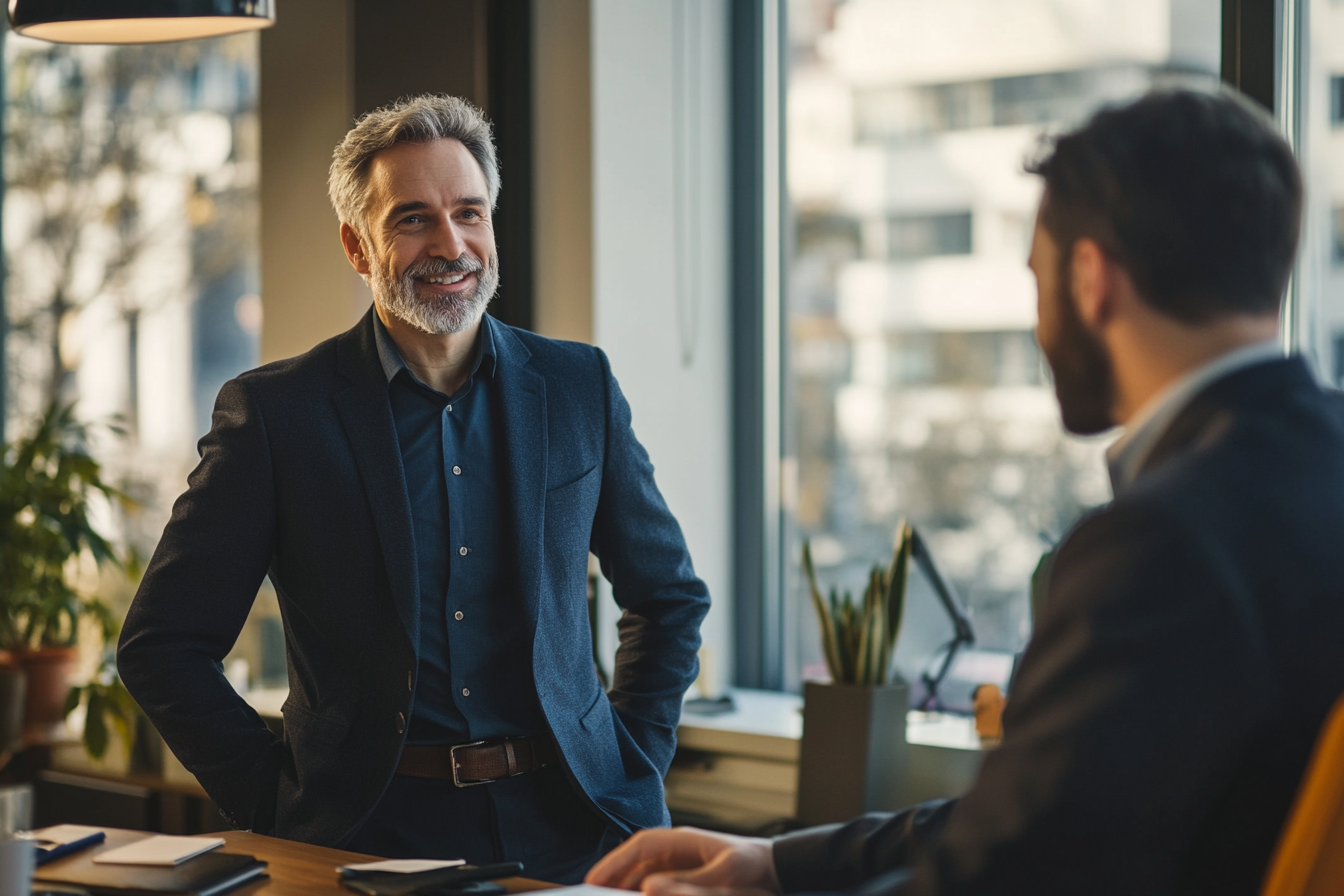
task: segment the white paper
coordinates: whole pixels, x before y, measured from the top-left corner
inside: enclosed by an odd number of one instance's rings
[[[165,866],[173,866],[224,844],[224,839],[157,835],[94,856],[92,861],[96,863]]]
[[[554,888],[545,890],[545,896],[633,896],[632,891],[584,884],[574,886]]]
[[[465,860],[394,859],[342,866],[336,870],[340,871],[412,873],[459,866],[465,864]]]
[[[101,833],[103,829],[97,827],[69,824],[62,824],[28,832],[24,837],[40,844],[62,845],[75,842],[96,834]]]

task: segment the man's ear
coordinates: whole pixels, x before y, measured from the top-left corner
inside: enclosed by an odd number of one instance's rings
[[[1090,328],[1096,329],[1106,322],[1114,312],[1111,287],[1112,263],[1098,244],[1092,239],[1084,237],[1076,240],[1072,248],[1069,271],[1071,292],[1080,318]]]
[[[343,222],[340,226],[340,237],[345,254],[354,268],[359,274],[367,276],[370,271],[370,262],[361,238],[349,224]]]

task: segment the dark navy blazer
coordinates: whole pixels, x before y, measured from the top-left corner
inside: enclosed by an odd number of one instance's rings
[[[415,698],[419,617],[410,506],[384,375],[377,355],[370,312],[357,326],[302,355],[248,372],[223,386],[188,490],[180,497],[125,622],[117,659],[124,681],[174,751],[235,825],[318,844],[339,844],[374,808],[396,768]],[[499,356],[497,376],[515,572],[532,646],[530,662],[538,697],[572,783],[624,830],[668,824],[661,782],[672,758],[682,695],[695,676],[700,624],[710,601],[694,571],[681,532],[657,489],[647,454],[634,436],[629,408],[601,350],[508,328],[488,318]],[[290,688],[281,741],[227,684],[220,669],[267,573],[276,589],[285,626]],[[612,690],[604,694],[594,672],[586,598],[589,549],[598,556],[623,614]]]
[[[1003,744],[986,755],[977,780],[963,799],[796,833],[774,842],[775,866],[784,893],[848,890],[854,896],[1038,896],[1045,893],[1103,896],[1251,896],[1257,893],[1322,722],[1344,687],[1344,415],[1338,394],[1323,392],[1299,357],[1252,365],[1219,379],[1194,398],[1163,434],[1131,487],[1071,531],[1055,558],[1044,604],[1005,711]]]

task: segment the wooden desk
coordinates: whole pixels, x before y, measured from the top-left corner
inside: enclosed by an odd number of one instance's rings
[[[377,857],[290,841],[247,832],[230,831],[199,836],[220,837],[226,841],[221,851],[252,855],[268,864],[267,872],[269,876],[229,891],[228,896],[341,896],[352,896],[352,892],[338,884],[335,868],[342,865],[375,860]],[[79,855],[88,855],[130,843],[151,835],[145,832],[106,828],[107,836],[106,842]],[[550,884],[523,878],[510,878],[499,881],[511,894],[551,888]],[[70,861],[72,856],[43,865],[38,872],[58,872],[63,862]]]

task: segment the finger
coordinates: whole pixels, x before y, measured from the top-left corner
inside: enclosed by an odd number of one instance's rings
[[[643,896],[777,896],[769,891],[753,887],[713,886],[704,886],[688,883],[671,874],[655,874],[646,878],[642,890]]]
[[[670,879],[694,886],[708,888],[726,887],[735,889],[752,888],[772,890],[779,886],[774,877],[768,842],[741,838],[710,856],[706,856],[706,861],[698,867],[690,867],[680,871],[674,868],[665,869]]]
[[[648,839],[647,832],[639,832],[611,851],[594,865],[585,877],[585,882],[594,885],[615,887],[626,878],[630,870],[642,861]]]
[[[620,889],[639,890],[646,878],[665,869],[665,864],[655,861],[643,860],[628,868],[620,880],[618,887]]]
[[[627,889],[637,889],[640,882],[646,875],[654,871],[690,867],[698,860],[678,861],[676,844],[671,831],[663,830],[640,831],[599,861],[586,875],[585,882],[596,885]]]

